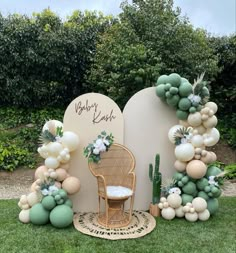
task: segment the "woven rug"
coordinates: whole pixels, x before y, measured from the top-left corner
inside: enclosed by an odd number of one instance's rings
[[[156,221],[153,216],[146,212],[138,211],[134,211],[132,217],[131,223],[127,226],[122,228],[108,229],[100,225],[97,221],[97,213],[79,213],[74,216],[74,225],[77,230],[85,234],[96,237],[103,238],[111,240],[128,239],[136,238],[144,236],[149,233],[154,229],[156,225]]]

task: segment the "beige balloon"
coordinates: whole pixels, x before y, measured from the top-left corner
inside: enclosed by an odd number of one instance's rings
[[[188,175],[189,176],[194,179],[199,179],[203,177],[204,177],[204,174],[205,176],[207,170],[207,166],[200,160],[193,160],[189,162],[186,167],[186,171]]]

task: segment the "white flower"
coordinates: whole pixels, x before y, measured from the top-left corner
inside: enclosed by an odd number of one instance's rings
[[[199,102],[201,101],[201,97],[197,95],[191,94],[188,96],[188,99],[192,102],[200,103]]]
[[[216,183],[214,179],[216,177],[214,176],[209,176],[208,184],[209,183],[211,185],[215,185],[215,183]]]
[[[108,140],[106,139],[104,139],[103,142],[106,146],[109,146],[110,144]]]
[[[42,195],[46,196],[47,194],[48,196],[49,192],[47,189],[42,189],[44,190],[41,190]]]
[[[94,148],[93,150],[93,154],[98,155],[100,152],[98,148]]]
[[[175,193],[179,195],[181,194],[181,192],[180,188],[176,187],[174,187],[169,190],[169,194]]]
[[[51,192],[51,193],[58,190],[58,188],[54,185],[50,186],[49,187],[49,192]]]
[[[60,142],[61,141],[61,137],[60,136],[56,136],[55,138],[56,142]]]
[[[106,151],[106,147],[105,146],[102,139],[98,138],[100,139],[97,139],[95,144],[94,145],[95,149],[97,149],[101,152],[102,152]]]

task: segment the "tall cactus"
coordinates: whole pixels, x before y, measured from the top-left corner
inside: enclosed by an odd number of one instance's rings
[[[156,154],[155,161],[155,169],[153,173],[153,165],[151,164],[149,164],[149,176],[150,180],[153,184],[152,204],[156,204],[160,202],[161,190],[161,184],[162,176],[160,172],[159,171],[160,159],[160,155],[158,154]]]

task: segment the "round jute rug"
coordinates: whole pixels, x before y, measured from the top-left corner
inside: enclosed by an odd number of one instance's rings
[[[97,213],[79,213],[74,216],[74,225],[77,230],[85,234],[96,237],[103,238],[111,240],[128,239],[141,237],[149,233],[154,229],[156,225],[156,221],[153,216],[146,212],[138,211],[134,211],[132,217],[131,223],[125,227],[112,229],[108,229],[100,225],[97,221]]]

